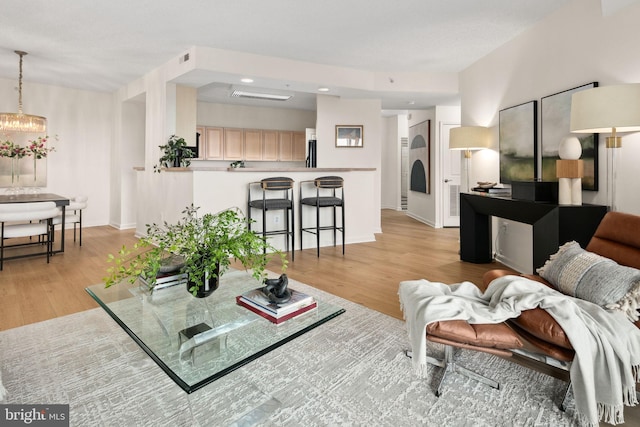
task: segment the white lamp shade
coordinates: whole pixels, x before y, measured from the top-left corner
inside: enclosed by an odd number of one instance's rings
[[[458,150],[473,150],[487,148],[491,147],[490,133],[488,128],[479,126],[467,126],[463,127],[459,127],[450,129],[449,140],[449,149]]]
[[[613,127],[618,132],[640,131],[640,84],[623,84],[625,85],[604,86],[577,92],[572,95],[570,129],[573,133],[606,133],[611,132]]]

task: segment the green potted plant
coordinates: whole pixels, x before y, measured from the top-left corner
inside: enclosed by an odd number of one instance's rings
[[[141,239],[130,249],[125,246],[115,255],[109,254],[109,261],[115,264],[108,268],[104,286],[109,287],[127,279],[131,284],[139,277],[143,278],[152,292],[158,274],[169,259],[178,257],[181,262],[181,272],[187,274],[188,290],[195,296],[206,296],[205,288],[211,294],[218,286],[218,279],[230,266],[232,259],[236,259],[246,268],[251,269],[253,277],[262,283],[266,277],[266,265],[273,256],[279,256],[282,263],[282,271],[286,271],[287,265],[285,254],[275,249],[263,237],[248,229],[247,219],[238,208],[227,209],[217,213],[209,213],[199,216],[196,208],[191,205],[182,212],[183,218],[174,224],[147,225],[147,236]]]
[[[154,171],[160,173],[162,167],[188,167],[192,163],[190,159],[194,157],[194,152],[188,147],[184,138],[173,135],[168,139],[166,144],[158,146],[163,150],[163,154],[159,159],[159,164],[154,166]]]

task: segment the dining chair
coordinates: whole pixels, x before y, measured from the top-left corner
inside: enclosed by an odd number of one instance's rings
[[[29,202],[25,203],[6,203],[0,204],[0,271],[2,271],[5,260],[41,255],[46,255],[48,264],[52,253],[53,233],[53,225],[52,220],[59,212],[56,206],[55,202]],[[13,249],[35,245],[46,245],[46,252],[26,252],[10,256],[5,258],[5,249]],[[36,236],[40,239],[36,242],[28,240],[9,245],[5,245],[5,240],[22,238]]]
[[[73,225],[74,241],[76,243],[76,233],[78,228],[79,236],[79,245],[82,246],[82,212],[87,206],[88,197],[84,196],[76,196],[69,199],[69,204],[65,209],[65,228],[71,224]],[[62,223],[62,215],[61,208],[58,208],[59,211],[57,216],[53,220],[54,227]]]

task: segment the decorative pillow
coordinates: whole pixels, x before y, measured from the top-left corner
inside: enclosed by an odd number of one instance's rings
[[[565,294],[589,301],[608,309],[623,311],[631,321],[635,321],[639,319],[638,309],[640,308],[640,270],[633,268],[619,265],[615,261],[584,250],[577,242],[572,241],[563,245],[556,254],[552,255],[545,265],[537,270],[538,274],[552,284],[556,289]]]

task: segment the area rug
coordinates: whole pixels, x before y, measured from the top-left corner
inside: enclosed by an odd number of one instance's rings
[[[549,426],[573,426],[572,416],[557,409],[567,383],[482,352],[458,350],[455,357],[463,366],[501,382],[501,390],[496,390],[454,373],[446,375],[442,397],[437,398],[433,391],[443,371],[433,366],[425,380],[413,374],[410,360],[405,355],[408,343],[404,322],[291,280],[295,288],[346,309],[345,313],[192,394],[187,394],[167,376],[101,308],[0,332],[0,369],[8,397],[4,403],[70,405],[70,426],[333,426]],[[429,354],[442,354],[442,347],[430,343]]]

